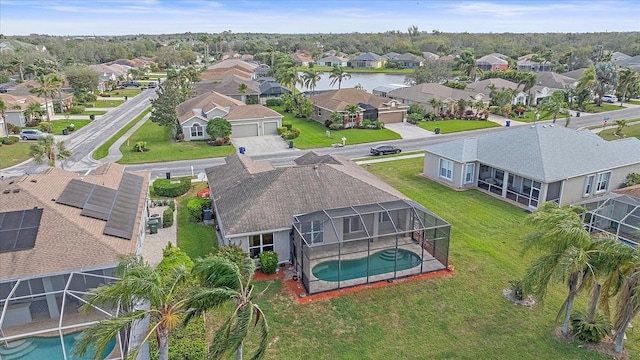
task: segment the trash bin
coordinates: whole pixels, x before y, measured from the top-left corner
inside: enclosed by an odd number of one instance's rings
[[[293,141],[289,141],[288,143],[288,147],[291,148],[293,148]]]
[[[64,129],[62,129],[62,133],[63,135],[67,135],[69,134],[69,130],[66,128]]]
[[[210,208],[203,208],[203,220],[208,221],[212,220],[213,214],[212,209]]]
[[[160,222],[156,219],[152,219],[148,221],[149,231],[150,234],[157,234],[158,230],[158,224]]]
[[[510,120],[506,120],[505,122],[505,126],[508,127],[510,127]]]
[[[91,121],[95,120],[95,116],[96,115],[93,114],[89,115],[90,120],[93,120]]]
[[[580,117],[580,114],[582,113],[578,112],[576,113],[576,117]]]
[[[244,148],[246,147],[239,147],[239,153],[241,154],[245,154],[246,149]]]
[[[124,101],[127,101],[128,100],[128,96],[124,96]]]
[[[434,131],[435,134],[440,134],[440,128],[435,128]]]
[[[171,179],[171,175],[170,172],[166,172],[166,179]]]

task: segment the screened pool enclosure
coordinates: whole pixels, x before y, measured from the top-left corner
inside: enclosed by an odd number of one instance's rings
[[[330,209],[294,216],[291,259],[309,294],[440,270],[447,268],[450,236],[450,224],[420,205],[410,200],[397,200],[384,202]]]
[[[621,194],[611,193],[610,194],[575,204],[573,205],[582,206],[586,211],[581,216],[589,232],[605,232],[613,235],[621,241],[630,246],[637,248],[640,241],[640,199],[635,197]]]

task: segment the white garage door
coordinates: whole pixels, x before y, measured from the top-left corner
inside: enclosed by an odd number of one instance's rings
[[[258,136],[258,124],[233,124],[232,127],[232,132],[231,137],[234,138],[245,137]]]
[[[265,122],[263,123],[264,131],[264,135],[278,135],[277,126],[278,128],[278,123],[276,122]]]

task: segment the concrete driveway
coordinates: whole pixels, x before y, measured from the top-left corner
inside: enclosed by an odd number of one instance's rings
[[[423,129],[418,126],[405,122],[397,123],[385,124],[385,128],[397,133],[404,139],[416,139],[428,137],[436,135],[433,132]]]
[[[299,150],[294,148],[290,149],[287,142],[277,135],[266,135],[262,136],[258,136],[237,138],[232,138],[232,143],[239,152],[241,146],[245,149],[245,154],[253,156],[259,155],[272,154],[287,152],[291,153]]]

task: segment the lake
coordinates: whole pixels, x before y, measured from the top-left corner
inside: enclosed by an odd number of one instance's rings
[[[353,88],[360,83],[367,92],[371,93],[373,89],[379,86],[394,84],[404,85],[405,75],[376,73],[351,73],[351,78],[342,81],[341,88]],[[330,86],[331,79],[329,77],[331,73],[325,73],[321,75],[321,79],[317,84],[315,90],[327,90],[338,89],[338,85],[337,82],[334,86]],[[307,91],[308,89],[298,84],[296,89],[303,91]]]

